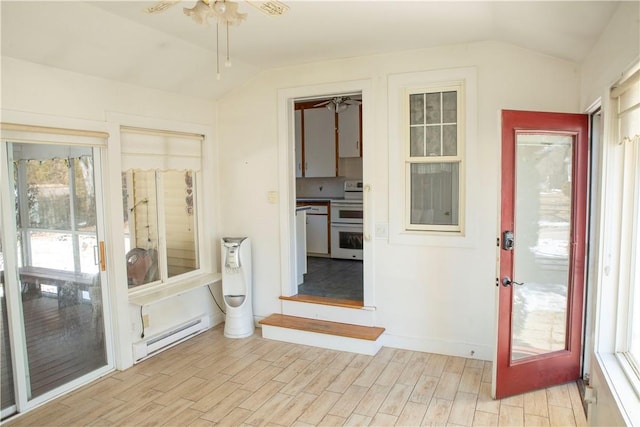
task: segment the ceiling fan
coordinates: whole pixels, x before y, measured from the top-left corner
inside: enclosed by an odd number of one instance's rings
[[[185,14],[191,16],[204,14],[205,8],[212,10],[214,14],[225,14],[227,8],[237,11],[237,3],[226,0],[198,0],[194,7],[190,9],[188,8],[183,9]],[[278,16],[282,15],[288,11],[289,7],[285,4],[277,0],[259,1],[245,0],[251,5],[267,15],[274,16]],[[148,13],[160,13],[181,2],[183,0],[159,0],[153,5],[144,10]],[[221,18],[218,15],[217,19]]]
[[[219,46],[220,37],[219,32],[219,26],[226,28],[226,52],[225,67],[231,67],[229,40],[229,26],[239,25],[245,19],[247,14],[238,12],[238,3],[230,0],[197,0],[194,6],[190,8],[186,7],[183,10],[184,14],[192,18],[197,24],[209,26],[209,18],[214,18],[216,25],[216,77],[219,81],[221,77],[220,69]],[[259,1],[245,0],[250,4],[267,15],[276,16],[284,14],[290,7],[277,0]],[[163,12],[182,1],[180,0],[159,0],[153,5],[143,10],[150,14],[155,14]]]
[[[358,105],[362,103],[360,100],[354,99],[349,96],[338,96],[322,102],[316,104],[312,107],[326,106],[330,111],[341,112],[347,109],[351,105]]]

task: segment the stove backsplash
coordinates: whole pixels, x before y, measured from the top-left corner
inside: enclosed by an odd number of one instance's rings
[[[342,177],[337,177],[333,178],[296,178],[296,198],[303,198],[318,197],[321,198],[344,198],[344,182],[346,178]]]

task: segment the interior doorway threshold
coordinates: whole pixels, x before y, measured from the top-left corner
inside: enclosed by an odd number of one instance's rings
[[[364,305],[362,301],[335,298],[318,296],[297,294],[292,296],[280,296],[279,298],[282,300],[302,302],[307,303],[324,305],[348,308],[362,309]]]

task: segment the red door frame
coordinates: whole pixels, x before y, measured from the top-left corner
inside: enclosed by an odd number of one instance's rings
[[[588,115],[523,111],[502,110],[502,168],[501,233],[506,230],[514,230],[515,164],[515,141],[519,132],[561,133],[574,135],[572,178],[573,183],[572,200],[572,211],[571,248],[569,258],[568,308],[567,315],[567,349],[511,362],[512,299],[513,287],[502,287],[502,278],[508,276],[517,280],[513,275],[513,252],[500,248],[500,276],[499,280],[498,339],[496,365],[495,398],[501,398],[575,380],[580,376],[583,311],[588,184]]]

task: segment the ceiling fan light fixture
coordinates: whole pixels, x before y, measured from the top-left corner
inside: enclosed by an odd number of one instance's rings
[[[217,0],[213,5],[213,9],[219,14],[223,15],[226,12],[227,8],[226,2],[223,0]]]
[[[216,79],[221,80],[220,63],[220,25],[225,25],[226,47],[226,53],[224,63],[225,68],[231,67],[230,50],[230,42],[229,25],[238,25],[246,19],[247,14],[238,12],[238,3],[231,0],[197,0],[192,8],[183,7],[183,13],[191,18],[198,24],[209,27],[209,19],[214,18],[216,25]],[[151,13],[159,13],[180,2],[182,0],[160,0],[156,5],[146,8],[144,12]],[[272,6],[272,12],[279,11],[277,14],[283,14],[289,7],[275,0],[267,2]],[[274,15],[277,13],[271,13],[267,10],[252,4],[265,13]],[[265,3],[261,0],[260,3]]]
[[[338,98],[333,98],[326,106],[326,108],[330,111],[338,113],[345,111],[349,106],[349,105],[342,101]]]
[[[348,104],[344,103],[339,103],[336,108],[336,112],[339,113],[346,110],[349,106]]]

